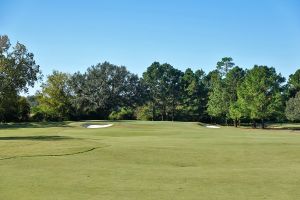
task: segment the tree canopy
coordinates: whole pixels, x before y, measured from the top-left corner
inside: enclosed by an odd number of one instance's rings
[[[57,71],[47,76],[37,93],[26,98],[22,97],[41,77],[40,67],[36,64],[33,53],[29,52],[24,44],[17,42],[13,48],[7,35],[0,36],[0,122],[36,120],[69,120],[92,119],[108,119],[117,120],[126,119],[194,121],[213,122],[238,125],[242,122],[251,123],[256,127],[256,121],[260,121],[263,128],[265,120],[276,121],[282,121],[286,120],[299,121],[300,69],[290,75],[286,83],[285,78],[272,67],[256,65],[248,69],[244,69],[236,65],[231,57],[225,57],[216,63],[215,69],[207,73],[201,69],[192,70],[192,67],[182,71],[167,63],[153,62],[140,77],[132,73],[124,66],[120,66],[105,62],[90,66],[86,71],[69,74]]]
[[[34,59],[34,54],[28,51],[25,45],[18,42],[13,48],[7,35],[0,36],[0,112],[0,121],[7,121],[20,119],[19,114],[18,107],[18,103],[24,101],[19,101],[19,94],[22,92],[27,92],[29,87],[33,87],[36,81],[37,81],[41,78],[40,67],[36,63]]]
[[[37,93],[38,106],[36,112],[41,112],[38,114],[47,115],[44,117],[51,119],[69,119],[72,114],[72,106],[71,101],[72,99],[70,87],[69,88],[70,75],[57,71],[53,71],[52,75],[47,76],[47,81],[41,85],[41,91]]]
[[[290,75],[288,81],[288,92],[289,97],[295,97],[296,95],[300,90],[300,69],[298,69],[295,73]]]
[[[70,85],[72,92],[73,97],[72,97],[74,106],[77,111],[77,114],[82,115],[87,115],[91,114],[100,117],[105,117],[109,115],[112,111],[120,109],[121,107],[132,106],[137,106],[141,98],[141,85],[140,80],[137,75],[131,73],[123,66],[118,66],[111,64],[107,62],[104,62],[88,68],[86,73],[82,74],[78,72],[74,74],[71,78]]]
[[[300,121],[300,92],[298,92],[295,97],[290,98],[287,102],[285,112],[287,119],[294,122],[295,121]]]
[[[278,116],[279,112],[281,112],[283,107],[283,101],[281,93],[283,90],[282,84],[284,83],[285,79],[281,75],[276,73],[276,71],[273,67],[261,66],[255,65],[253,68],[247,71],[245,78],[238,90],[238,101],[242,111],[243,116],[247,117],[253,120],[263,120],[272,118],[274,116]],[[261,124],[264,126],[264,123]]]

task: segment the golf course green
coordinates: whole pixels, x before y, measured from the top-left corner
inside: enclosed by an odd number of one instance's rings
[[[300,132],[288,130],[256,130],[245,128],[222,127],[218,129],[210,129],[198,123],[169,122],[120,121],[119,122],[90,121],[86,122],[38,123],[0,125],[0,200],[63,200],[67,199],[102,200],[202,200],[235,200],[254,199],[287,200],[300,199]],[[113,123],[112,127],[96,129],[87,129],[86,125],[108,124]]]

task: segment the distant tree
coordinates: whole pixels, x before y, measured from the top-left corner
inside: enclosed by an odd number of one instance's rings
[[[215,118],[226,118],[226,115],[228,106],[228,102],[225,90],[225,88],[223,80],[222,80],[220,74],[219,76],[214,78],[211,83],[211,89],[209,93],[207,108],[207,111],[209,115]]]
[[[34,86],[34,83],[41,78],[40,70],[34,59],[34,55],[28,51],[24,44],[18,43],[11,49],[10,39],[6,35],[2,36],[0,34],[0,107],[1,112],[0,117],[0,121],[9,121],[18,120],[18,111],[17,107],[19,95],[22,92],[27,92],[29,87]]]
[[[254,121],[253,126],[256,127],[255,120],[261,120],[262,124],[262,128],[264,128],[264,120],[269,119],[275,116],[281,115],[283,108],[283,101],[281,93],[282,91],[282,84],[285,80],[281,75],[276,73],[275,69],[272,67],[270,68],[266,66],[259,66],[255,65],[253,68],[248,71],[243,82],[238,90],[238,102],[241,107],[241,110],[244,116],[248,117]]]
[[[235,65],[235,63],[234,63],[232,58],[230,57],[225,57],[220,60],[222,61],[217,62],[217,64],[216,68],[220,73],[222,77],[226,76],[226,75],[230,69],[234,67]]]
[[[300,69],[298,69],[295,73],[290,75],[289,77],[288,84],[288,95],[291,99],[291,97],[295,97],[296,95],[300,90]]]
[[[231,102],[230,105],[229,110],[229,114],[230,118],[234,120],[234,126],[237,127],[238,127],[240,120],[243,116],[242,110],[241,106],[238,101],[236,102]]]
[[[29,121],[30,110],[30,105],[26,98],[27,97],[19,97],[18,102],[18,115],[19,121]]]
[[[28,86],[34,86],[34,83],[41,77],[39,67],[36,63],[34,59],[34,55],[27,50],[26,46],[18,42],[13,48],[11,52],[9,51],[10,47],[10,43],[7,36],[0,36],[0,75],[1,87],[0,91],[5,93],[5,89],[12,89],[18,93],[23,91],[24,92],[28,92]]]
[[[153,114],[153,110],[152,105],[154,104],[148,103],[147,103],[142,106],[138,107],[136,111],[136,116],[138,120],[153,120]]]
[[[106,118],[112,111],[116,111],[123,107],[129,107],[133,108],[138,106],[141,102],[142,97],[141,94],[142,86],[140,80],[137,75],[131,73],[123,66],[118,66],[105,62],[88,68],[86,73],[82,74],[80,73],[76,73],[72,76],[70,84],[72,89],[73,100],[73,104],[76,110],[77,114],[82,115]]]
[[[8,51],[11,45],[9,38],[7,35],[0,35],[0,53],[1,57],[3,57],[8,54]]]
[[[165,78],[164,76],[164,83],[166,84],[167,88],[167,105],[166,110],[171,116],[171,120],[174,121],[177,110],[177,107],[180,103],[180,98],[182,94],[181,87],[181,78],[183,75],[183,73],[179,70],[172,67],[171,65],[167,64],[163,64],[163,66],[167,69],[166,76]]]
[[[37,97],[36,95],[30,95],[26,97],[28,104],[29,102],[30,107],[34,107],[38,106],[38,102]]]
[[[182,97],[182,109],[184,113],[184,117],[188,120],[197,121],[204,119],[206,116],[206,109],[208,90],[205,84],[205,74],[203,70],[198,70],[194,73],[189,67],[185,72],[181,80],[182,94],[181,99]]]
[[[71,95],[71,91],[69,85],[70,75],[62,72],[57,71],[53,71],[52,75],[47,76],[46,82],[42,84],[41,91],[37,93],[38,105],[41,112],[45,113],[45,115],[49,115],[51,119],[62,120],[69,119],[72,114]]]
[[[288,120],[293,121],[300,121],[300,92],[298,92],[295,97],[290,98],[287,102],[286,105],[285,114]]]
[[[109,119],[112,120],[131,120],[136,119],[134,111],[130,108],[128,108],[122,107],[121,109],[117,111],[113,111],[109,116]]]
[[[12,91],[13,92],[4,92],[6,93],[1,95],[3,95],[0,101],[0,122],[5,122],[18,121],[18,96],[16,92]]]
[[[225,84],[225,94],[227,102],[228,105],[226,107],[228,108],[226,116],[234,121],[235,128],[236,126],[237,128],[238,122],[242,116],[240,106],[237,101],[238,100],[238,96],[237,92],[238,88],[242,83],[244,79],[245,73],[245,71],[241,68],[237,66],[229,70],[224,80]]]
[[[207,109],[208,95],[209,89],[206,83],[206,76],[205,72],[201,69],[195,71],[196,85],[198,86],[194,89],[196,89],[197,96],[196,103],[198,105],[196,111],[197,109],[198,117],[198,121],[205,120],[208,118]]]
[[[162,64],[155,62],[149,67],[148,67],[147,71],[143,73],[143,80],[148,89],[149,93],[150,100],[152,104],[153,111],[152,112],[152,119],[156,119],[156,114],[159,113],[162,121],[170,117],[173,121],[176,113],[176,108],[180,101],[180,93],[181,95],[180,87],[181,89],[180,82],[181,78],[183,74],[181,71],[176,69],[172,66],[168,64]]]
[[[153,62],[150,67],[147,68],[146,72],[143,73],[143,81],[147,89],[149,97],[149,99],[151,103],[152,112],[152,116],[151,119],[154,120],[156,119],[157,109],[159,108],[157,108],[159,104],[161,99],[163,99],[162,96],[162,95],[166,93],[163,86],[160,84],[163,71],[162,73],[162,71],[161,66],[159,62]]]
[[[217,63],[216,70],[212,72],[211,76],[209,98],[207,106],[207,110],[209,115],[215,118],[224,118],[227,125],[227,119],[231,117],[229,112],[230,104],[234,103],[237,99],[236,90],[239,79],[240,74],[242,69],[237,67],[233,68],[235,65],[231,57],[225,57]]]

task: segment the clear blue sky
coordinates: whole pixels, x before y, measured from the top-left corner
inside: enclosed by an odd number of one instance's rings
[[[21,0],[0,0],[0,34],[7,34],[11,39],[12,43],[19,41],[27,46],[29,50],[33,52],[44,74],[49,74],[54,69],[68,72],[83,71],[88,67],[99,62],[108,61],[114,64],[127,66],[130,71],[141,75],[153,61],[167,62],[182,70],[188,67],[195,69],[203,68],[207,72],[213,69],[217,61],[226,56],[232,56],[236,64],[245,68],[251,67],[255,64],[273,66],[286,77],[300,68],[300,0],[253,0],[249,1],[235,0],[153,0],[149,1],[133,0]]]

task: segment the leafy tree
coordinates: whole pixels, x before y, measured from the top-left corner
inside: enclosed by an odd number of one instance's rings
[[[18,102],[18,115],[19,121],[29,121],[29,117],[31,109],[30,110],[30,105],[26,98],[27,97],[19,97]]]
[[[7,36],[0,36],[0,73],[1,89],[1,93],[6,89],[12,89],[18,93],[23,91],[24,92],[28,92],[28,85],[33,87],[35,82],[41,77],[39,67],[35,62],[33,53],[28,52],[26,46],[18,42],[13,48],[13,49],[10,53],[10,44],[9,40]]]
[[[210,87],[209,98],[207,106],[207,110],[209,115],[216,118],[224,118],[227,125],[227,119],[230,118],[234,120],[235,126],[237,121],[238,113],[236,101],[237,101],[237,87],[241,80],[243,75],[243,70],[238,67],[234,67],[233,59],[230,57],[225,57],[217,63],[216,70],[211,72],[209,81]]]
[[[290,98],[287,102],[286,105],[285,114],[288,120],[293,121],[300,121],[300,92],[298,92],[295,97]]]
[[[298,70],[293,74],[289,76],[288,85],[288,93],[289,97],[295,97],[296,95],[300,90],[300,69]]]
[[[153,120],[157,119],[156,118],[157,107],[159,103],[159,99],[161,99],[161,95],[164,93],[162,85],[158,82],[161,82],[162,73],[161,66],[159,62],[153,62],[150,67],[148,67],[146,72],[143,73],[143,82],[147,89],[148,97],[151,103],[151,106],[148,106],[152,108],[152,115],[151,119]]]
[[[5,92],[5,95],[2,96],[0,103],[0,122],[5,122],[18,121],[18,94],[17,96],[16,92]]]
[[[69,119],[72,114],[71,111],[72,111],[71,100],[71,93],[69,85],[69,81],[70,77],[68,74],[57,71],[53,71],[53,73],[47,77],[47,79],[46,83],[42,84],[42,89],[41,91],[37,93],[38,104],[40,104],[38,106],[41,112],[50,117],[45,117],[48,118],[54,119],[58,120]]]
[[[270,68],[266,66],[259,66],[255,65],[251,70],[247,71],[245,78],[238,90],[238,102],[241,107],[242,112],[244,116],[248,117],[254,121],[253,126],[256,127],[255,120],[261,120],[262,124],[262,128],[264,128],[264,120],[272,118],[273,116],[277,116],[281,114],[283,107],[283,101],[281,93],[282,91],[282,84],[285,80],[281,75],[276,73],[275,69],[272,67]]]
[[[152,105],[151,103],[148,103],[144,104],[144,105],[137,108],[136,113],[137,120],[153,120],[153,115],[152,111],[153,111]]]
[[[237,128],[237,124],[241,117],[242,117],[241,113],[240,106],[237,101],[238,100],[238,96],[237,92],[238,88],[242,83],[245,75],[245,71],[241,68],[237,66],[228,71],[226,75],[224,82],[225,82],[225,94],[228,106],[226,106],[228,109],[227,113],[227,117],[228,117],[234,121],[235,128],[236,126]]]
[[[38,102],[37,97],[36,95],[30,95],[26,97],[27,101],[32,109],[33,106],[34,107],[38,106]]]
[[[207,108],[207,111],[210,116],[217,118],[225,118],[226,116],[227,110],[227,106],[226,93],[224,89],[224,83],[222,80],[220,74],[219,76],[212,80],[212,88],[210,92],[209,93]]]
[[[139,105],[142,98],[141,94],[142,86],[138,76],[129,72],[124,66],[118,66],[105,62],[88,68],[86,73],[83,74],[79,73],[75,73],[72,77],[70,83],[72,90],[73,100],[73,104],[76,109],[78,114],[90,116],[107,118],[109,114],[113,111],[119,110],[120,107],[136,107]]]
[[[189,120],[198,121],[199,121],[206,118],[206,110],[207,98],[208,90],[205,84],[205,74],[203,70],[198,70],[194,73],[189,67],[185,72],[183,76],[181,81],[182,91],[182,109],[184,113],[184,118]]]
[[[183,74],[180,70],[173,68],[171,65],[167,64],[163,64],[163,66],[167,69],[166,74],[166,75],[163,80],[165,80],[163,82],[167,87],[167,112],[170,113],[171,117],[171,120],[174,121],[177,110],[176,108],[180,103],[180,97],[182,93],[181,90],[181,78]]]
[[[225,118],[226,123],[227,125],[227,120],[230,116],[229,110],[230,104],[236,100],[235,93],[236,95],[236,84],[238,77],[235,77],[240,70],[240,68],[234,68],[233,72],[231,69],[234,67],[233,59],[230,57],[224,57],[221,61],[217,62],[216,70],[210,74],[211,77],[209,81],[210,87],[209,98],[207,106],[207,110],[209,115],[216,118]],[[231,70],[231,72],[228,76],[228,74]]]
[[[239,102],[232,102],[231,104],[230,102],[229,113],[230,118],[234,120],[234,126],[237,127],[239,122],[243,115],[242,114],[241,106],[240,106]]]
[[[212,70],[214,71],[210,71],[204,78],[204,83],[206,87],[209,90],[207,91],[211,91],[212,90],[215,83],[215,82],[219,81],[220,78],[221,80],[220,72],[217,70]]]
[[[40,70],[34,59],[34,55],[28,51],[26,47],[22,44],[18,42],[12,49],[9,38],[6,35],[2,36],[0,34],[0,106],[1,114],[0,121],[7,121],[18,120],[18,111],[17,107],[19,95],[19,93],[28,91],[28,87],[34,86],[34,83],[41,78]]]
[[[170,115],[172,120],[174,120],[177,105],[179,105],[180,101],[180,96],[181,92],[180,90],[181,86],[180,85],[180,81],[182,76],[182,72],[176,69],[172,66],[166,63],[161,65],[159,62],[155,62],[149,67],[148,67],[147,71],[143,73],[143,81],[145,84],[149,93],[150,100],[152,104],[152,119],[156,119],[156,114],[159,113],[161,117],[161,120],[167,119]]]
[[[30,110],[30,106],[25,97],[23,97],[19,96],[14,93],[8,93],[4,100],[0,102],[0,121],[4,122],[19,121],[28,121],[29,119]]]

